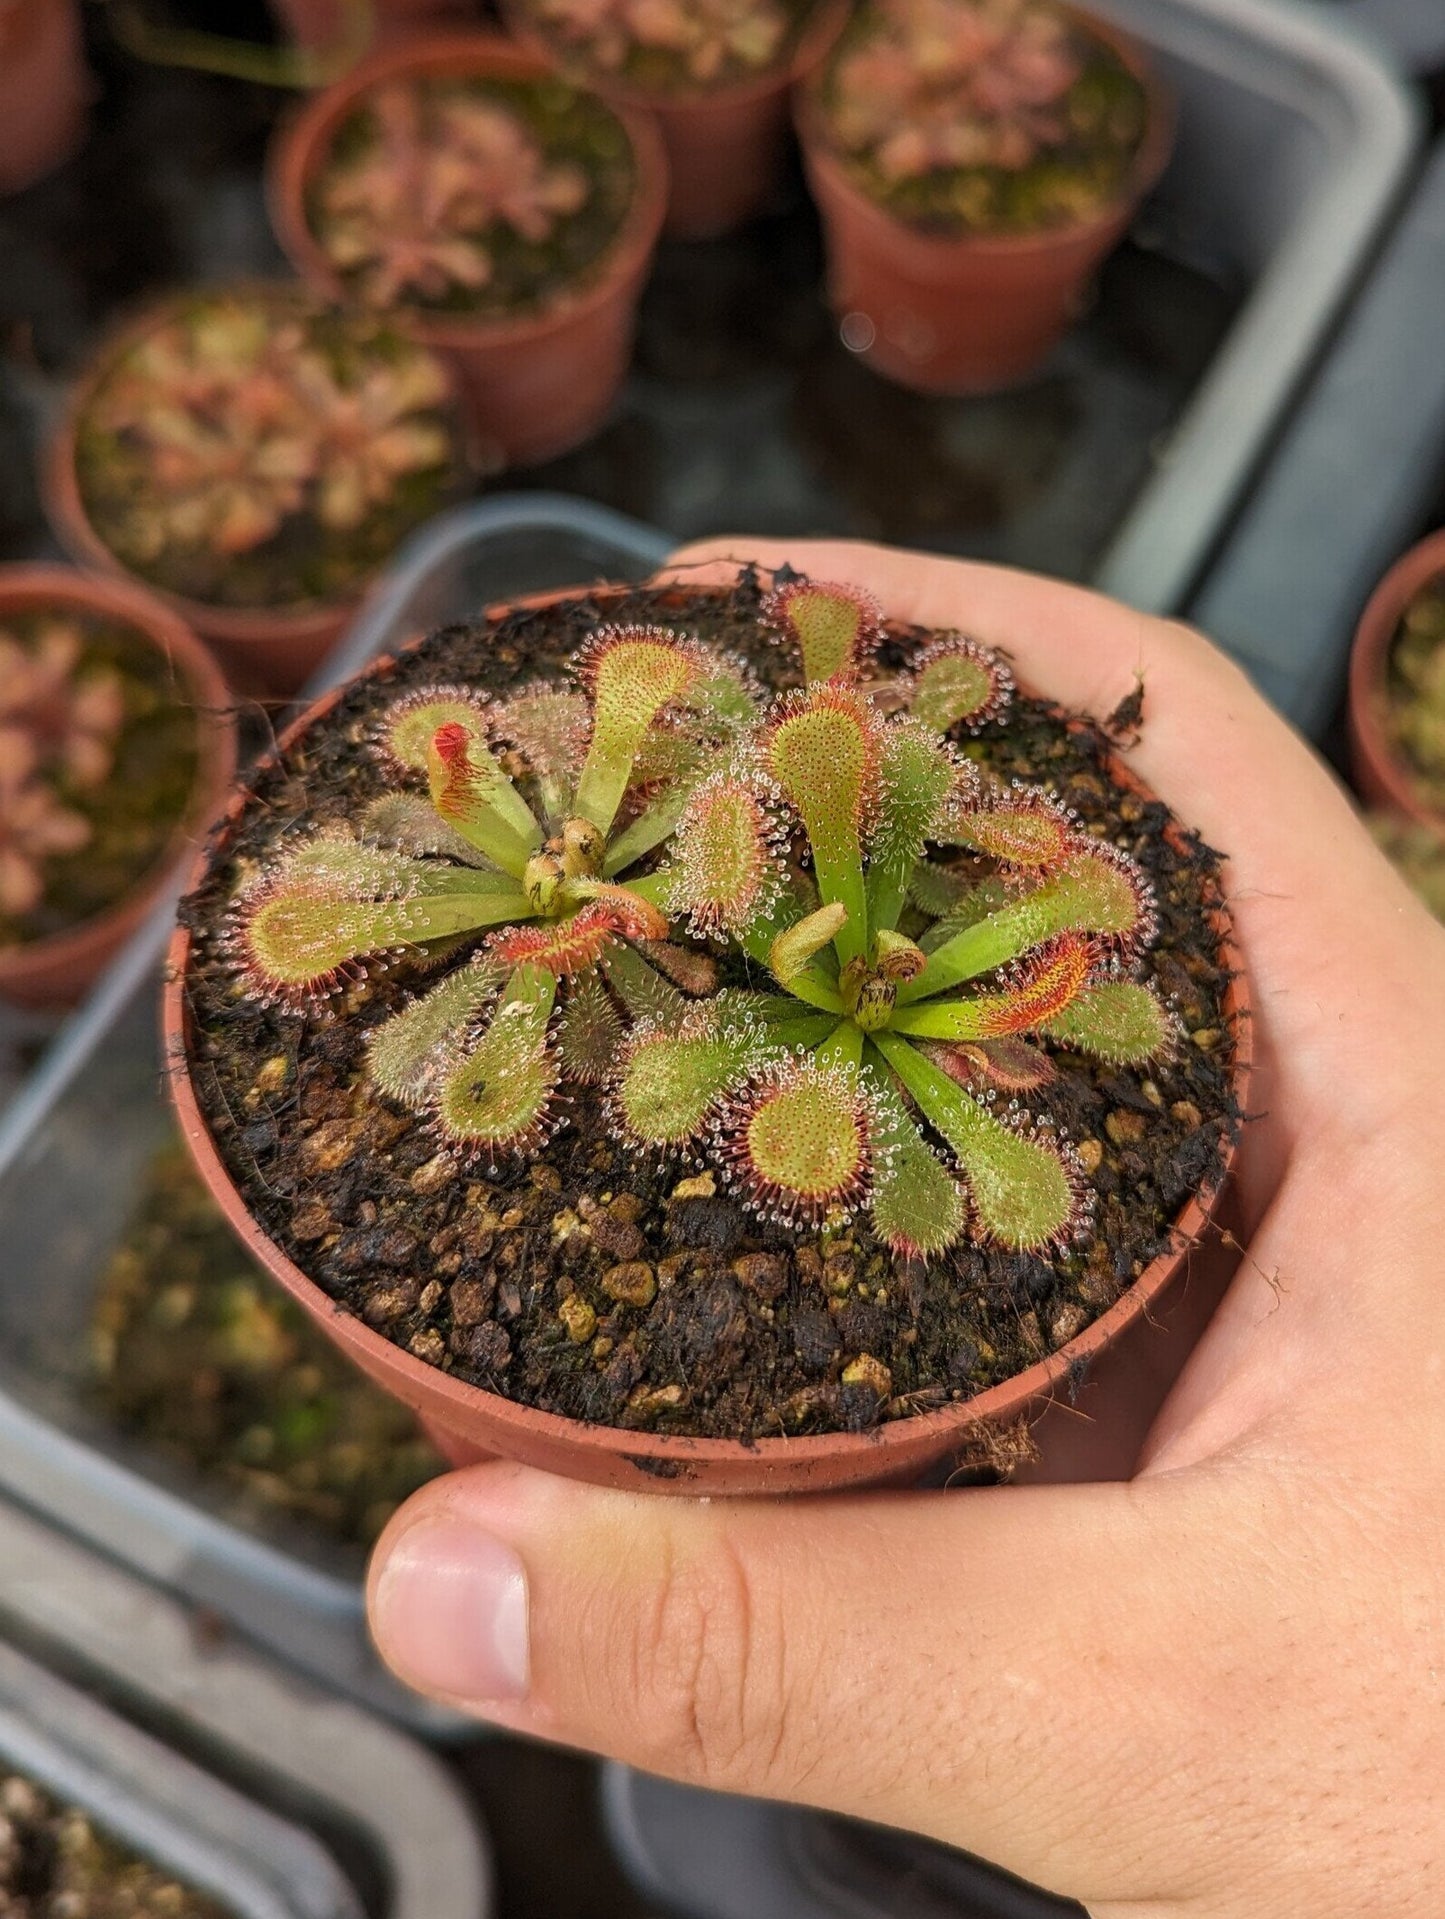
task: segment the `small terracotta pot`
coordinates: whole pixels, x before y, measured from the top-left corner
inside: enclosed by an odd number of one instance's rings
[[[1435,578],[1445,574],[1445,532],[1443,528],[1419,543],[1396,562],[1377,586],[1360,617],[1350,655],[1347,714],[1353,782],[1365,800],[1421,825],[1445,840],[1445,816],[1427,806],[1405,760],[1391,739],[1387,728],[1389,659],[1395,635],[1408,604]]]
[[[213,1198],[251,1254],[373,1381],[417,1413],[433,1442],[456,1465],[499,1454],[576,1479],[634,1490],[716,1495],[783,1494],[907,1482],[970,1449],[981,1432],[1041,1413],[1062,1387],[1129,1334],[1136,1338],[1161,1304],[1177,1311],[1196,1250],[1217,1255],[1211,1223],[1228,1190],[1236,1149],[1230,1148],[1218,1183],[1190,1199],[1174,1223],[1178,1251],[1155,1259],[1119,1299],[1075,1339],[1016,1377],[938,1412],[888,1423],[872,1431],[741,1442],[654,1434],[586,1424],[530,1408],[466,1383],[416,1358],[343,1311],[264,1234],[239,1195],[202,1115],[190,1072],[190,1019],[186,978],[192,940],[185,926],[177,926],[169,953],[163,1011],[166,1056],[176,1067],[168,1079],[182,1133]],[[1222,906],[1213,916],[1222,964],[1231,974],[1223,1005],[1235,1042],[1234,1092],[1242,1110],[1247,1107],[1251,1054],[1248,997],[1228,913]],[[602,610],[635,588],[574,588],[540,594],[488,612],[494,620],[520,607],[541,607],[583,592]],[[198,885],[213,860],[222,858],[249,794],[243,788],[233,795],[225,827],[192,869],[192,885]],[[280,754],[333,709],[346,689],[336,689],[311,706],[281,737]],[[1116,761],[1110,771],[1123,788],[1152,798],[1129,770]],[[678,588],[677,605],[686,606],[699,589]],[[383,658],[367,669],[367,678],[391,664]]]
[[[374,46],[389,45],[439,24],[464,22],[475,10],[466,0],[371,0],[371,34],[364,52]],[[310,52],[325,54],[342,44],[347,32],[348,0],[269,0],[273,10],[294,44]]]
[[[80,425],[96,391],[117,357],[174,309],[175,298],[163,298],[122,323],[107,337],[72,387],[42,462],[41,483],[45,514],[57,538],[78,563],[136,583],[172,607],[182,621],[203,638],[223,664],[230,685],[244,697],[289,699],[312,677],[343,632],[371,581],[363,579],[345,600],[298,607],[242,607],[213,605],[170,593],[133,574],[102,539],[90,519],[78,481],[77,446]],[[279,290],[295,293],[288,283]]]
[[[22,190],[60,165],[82,141],[92,84],[84,60],[77,0],[0,0],[0,196]]]
[[[632,144],[636,167],[635,193],[620,230],[594,277],[563,293],[540,313],[510,318],[425,313],[400,307],[389,317],[398,330],[448,355],[457,368],[479,441],[499,447],[507,464],[534,465],[563,453],[595,433],[610,411],[629,364],[637,306],[665,211],[667,188],[666,161],[658,131],[645,117],[614,108]],[[541,60],[493,34],[428,35],[366,59],[341,81],[312,97],[282,130],[268,161],[268,196],[273,225],[290,260],[307,281],[329,299],[346,302],[350,291],[310,229],[305,202],[340,126],[374,87],[407,77],[493,75],[516,79],[541,78],[549,71]]]
[[[0,951],[0,997],[33,1010],[61,1009],[75,1003],[156,905],[174,878],[182,857],[199,843],[211,821],[219,815],[236,771],[236,725],[228,690],[213,660],[175,613],[136,586],[92,578],[62,566],[0,566],[0,627],[11,616],[49,608],[121,622],[146,637],[174,666],[197,719],[199,757],[193,797],[164,855],[130,892],[103,913],[67,931]]]
[[[609,101],[654,116],[661,131],[669,165],[670,187],[664,231],[668,237],[697,240],[728,233],[761,210],[777,186],[789,133],[789,104],[792,87],[817,66],[847,18],[847,0],[822,0],[794,49],[791,59],[766,74],[728,86],[677,93],[646,92],[603,74],[586,73],[586,84]],[[521,0],[502,0],[508,31],[548,64],[572,73],[564,54],[537,29]]]
[[[1146,128],[1125,189],[1114,204],[1093,219],[1029,234],[938,236],[901,222],[856,186],[830,145],[815,82],[799,95],[797,118],[808,178],[826,226],[829,301],[842,326],[845,344],[886,377],[917,392],[952,395],[980,394],[1008,387],[1035,371],[1079,314],[1085,282],[1127,231],[1138,205],[1160,177],[1172,148],[1175,121],[1169,96],[1138,47],[1114,26],[1089,16],[1082,24],[1115,50],[1146,90]]]

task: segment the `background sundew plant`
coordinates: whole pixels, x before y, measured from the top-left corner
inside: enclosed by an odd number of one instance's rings
[[[751,1212],[788,1228],[841,1222],[862,1208],[896,1254],[930,1258],[963,1238],[1017,1250],[1061,1248],[1088,1224],[1087,1188],[1069,1143],[1028,1116],[1026,1098],[1053,1078],[1052,1048],[1124,1065],[1159,1059],[1173,1044],[1174,1019],[1151,989],[1128,976],[1156,931],[1149,883],[1131,857],[1086,833],[1046,789],[992,780],[946,737],[997,719],[1013,694],[1005,661],[962,635],[943,635],[891,679],[872,673],[882,622],[865,594],[797,579],[763,602],[762,620],[801,659],[803,687],[767,701],[741,662],[669,627],[601,627],[573,660],[570,686],[529,686],[497,701],[468,686],[424,687],[392,702],[371,745],[396,782],[348,823],[296,841],[246,885],[232,908],[231,950],[249,993],[297,1012],[318,1006],[359,968],[386,963],[445,973],[371,1033],[368,1071],[381,1094],[428,1116],[448,1147],[491,1159],[528,1152],[565,1118],[568,1081],[596,1088],[613,1123],[640,1153],[706,1162]]]

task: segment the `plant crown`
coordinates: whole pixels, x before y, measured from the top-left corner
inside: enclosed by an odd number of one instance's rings
[[[963,1237],[1016,1249],[1062,1247],[1087,1221],[1084,1180],[1068,1143],[1028,1118],[1019,1098],[1053,1077],[1052,1047],[1122,1064],[1156,1059],[1172,1045],[1173,1019],[1150,988],[1128,976],[1157,927],[1148,880],[1129,855],[1088,833],[1044,788],[995,782],[951,742],[998,719],[1013,694],[1003,658],[959,634],[938,637],[896,676],[873,670],[883,624],[865,594],[793,578],[769,595],[763,617],[802,665],[802,687],[765,700],[743,663],[668,627],[602,627],[573,661],[569,686],[534,685],[495,701],[461,685],[414,690],[390,704],[374,744],[397,783],[351,823],[304,838],[245,887],[234,908],[233,949],[251,993],[294,1010],[313,1007],[364,965],[397,955],[452,970],[374,1030],[369,1072],[383,1094],[428,1114],[453,1150],[497,1155],[531,1150],[559,1122],[563,1080],[599,1085],[614,1125],[641,1152],[705,1157],[748,1209],[785,1227],[821,1225],[866,1206],[878,1235],[899,1254],[932,1257]]]
[[[639,63],[639,55],[693,85],[707,86],[734,75],[761,72],[778,60],[798,9],[777,0],[526,0],[525,10],[565,53],[576,54],[598,72],[615,74]]]

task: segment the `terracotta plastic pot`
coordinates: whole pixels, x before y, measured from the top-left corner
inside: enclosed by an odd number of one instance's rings
[[[369,0],[371,32],[364,52],[373,46],[390,44],[439,24],[464,22],[476,9],[465,0]],[[345,43],[348,30],[348,15],[358,0],[269,0],[275,14],[294,44],[308,51],[325,54]]]
[[[1005,388],[1035,371],[1079,314],[1088,277],[1124,235],[1139,204],[1163,171],[1173,145],[1174,121],[1170,98],[1138,48],[1115,27],[1089,16],[1086,29],[1115,49],[1146,90],[1146,127],[1125,188],[1115,203],[1093,219],[1029,234],[938,236],[901,222],[855,185],[829,143],[814,83],[799,96],[797,120],[809,182],[825,222],[828,260],[828,295],[847,346],[888,378],[915,391],[934,394],[977,394]]]
[[[1177,1251],[1154,1260],[1128,1290],[1079,1336],[1013,1379],[941,1411],[887,1423],[871,1431],[742,1442],[654,1434],[587,1424],[535,1410],[466,1383],[416,1358],[345,1312],[261,1231],[235,1187],[204,1120],[190,1074],[190,1021],[186,977],[192,940],[179,925],[170,948],[163,1012],[167,1058],[177,1064],[169,1083],[183,1135],[212,1196],[248,1250],[371,1379],[417,1413],[429,1435],[455,1465],[498,1454],[588,1482],[632,1489],[704,1494],[796,1493],[915,1481],[932,1467],[972,1451],[980,1433],[1041,1413],[1062,1387],[1120,1344],[1135,1341],[1160,1311],[1176,1309],[1190,1286],[1193,1257],[1218,1264],[1219,1247],[1210,1226],[1227,1197],[1236,1149],[1230,1147],[1218,1183],[1190,1199],[1174,1223]],[[1222,963],[1231,974],[1223,1005],[1235,1041],[1234,1093],[1242,1111],[1247,1108],[1251,1050],[1248,996],[1228,914],[1221,906],[1213,918]],[[583,592],[602,610],[635,588],[575,588],[540,594],[488,613],[494,619],[520,607],[541,607]],[[192,871],[193,886],[224,853],[249,794],[242,788],[232,798],[226,824]],[[311,706],[281,737],[280,753],[333,710],[345,689],[336,689]],[[1125,789],[1152,798],[1127,768],[1115,762],[1111,772]],[[390,661],[379,660],[366,676],[385,670]],[[679,609],[694,595],[678,588]]]
[[[649,119],[615,108],[632,145],[636,167],[635,192],[622,226],[596,274],[531,315],[497,318],[431,314],[399,308],[390,317],[399,330],[449,355],[458,370],[479,440],[499,447],[507,464],[533,465],[556,456],[591,436],[607,417],[628,369],[637,307],[666,206],[667,172],[661,139]],[[325,297],[345,302],[349,291],[310,228],[306,202],[338,129],[366,93],[382,84],[409,77],[491,75],[514,79],[540,78],[549,71],[539,59],[496,35],[432,35],[362,61],[346,78],[313,97],[283,129],[269,157],[268,192],[273,226],[293,265]]]
[[[0,0],[0,195],[17,192],[44,176],[68,158],[83,138],[86,110],[93,85],[84,62],[78,0]]]
[[[1394,638],[1407,606],[1437,576],[1445,575],[1445,532],[1444,528],[1425,539],[1399,559],[1380,582],[1362,613],[1352,646],[1349,669],[1347,714],[1354,785],[1365,800],[1426,827],[1445,840],[1445,816],[1429,807],[1387,730],[1389,658]]]
[[[236,768],[236,725],[227,688],[214,662],[176,614],[142,590],[124,583],[92,578],[60,566],[0,567],[0,627],[12,616],[48,608],[122,622],[147,638],[176,667],[181,697],[195,708],[199,754],[193,797],[164,854],[130,892],[103,913],[67,931],[0,951],[0,997],[30,1009],[49,1010],[73,1005],[152,910],[174,878],[179,863],[221,811]]]
[[[787,63],[757,78],[714,89],[697,89],[682,94],[646,92],[601,74],[587,74],[585,83],[611,102],[654,116],[667,151],[670,185],[664,232],[674,238],[703,239],[729,232],[762,209],[777,186],[789,136],[790,91],[822,58],[847,17],[847,0],[822,0]],[[520,0],[504,0],[503,11],[510,33],[549,64],[572,71],[557,47],[538,31]]]
[[[241,695],[282,700],[297,692],[320,666],[350,620],[371,581],[364,578],[344,600],[296,607],[242,607],[215,605],[172,594],[143,579],[137,583],[173,608],[181,620],[204,640],[221,661],[231,686]],[[138,580],[102,539],[91,521],[80,489],[76,456],[79,428],[94,394],[116,358],[175,308],[175,299],[162,299],[126,321],[107,338],[73,386],[44,456],[41,478],[45,513],[54,533],[74,559],[83,565],[126,580]]]

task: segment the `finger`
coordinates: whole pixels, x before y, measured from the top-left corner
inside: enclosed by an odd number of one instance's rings
[[[1278,1599],[1262,1569],[1287,1550],[1267,1495],[1240,1497],[1238,1471],[1174,1476],[1139,1487],[1012,1488],[995,1492],[789,1502],[696,1502],[600,1492],[516,1466],[474,1468],[422,1490],[391,1525],[372,1568],[372,1616],[380,1651],[412,1684],[512,1728],[610,1755],[650,1771],[711,1788],[795,1799],[930,1833],[1085,1901],[1184,1899],[1220,1852],[1219,1816],[1269,1819],[1270,1767],[1260,1764],[1256,1711],[1283,1658],[1289,1691],[1263,1737],[1307,1741],[1311,1672],[1279,1629]],[[502,1593],[503,1648],[497,1649],[488,1593]],[[1239,1804],[1245,1777],[1265,1796],[1253,1812]]]
[[[727,578],[739,557],[774,566],[786,560],[817,577],[847,580],[871,589],[893,617],[926,625],[959,627],[1014,655],[1025,683],[1078,710],[1107,714],[1141,674],[1146,691],[1142,742],[1126,757],[1183,819],[1229,856],[1228,889],[1279,1078],[1264,1089],[1264,1104],[1292,1111],[1303,1124],[1339,1117],[1339,1085],[1347,1075],[1360,1094],[1348,1124],[1366,1134],[1386,1121],[1392,1073],[1423,1044],[1435,1073],[1445,1069],[1434,1010],[1445,993],[1445,937],[1371,844],[1344,792],[1316,756],[1251,687],[1242,671],[1202,637],[1078,587],[1001,568],[850,543],[756,540],[738,537],[683,548],[668,565],[688,579]]]

